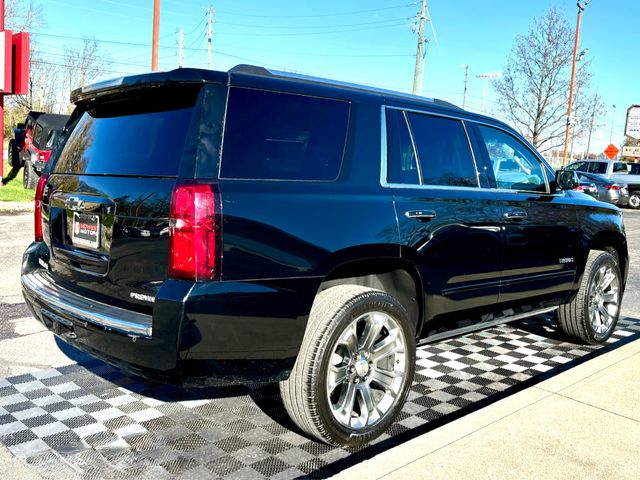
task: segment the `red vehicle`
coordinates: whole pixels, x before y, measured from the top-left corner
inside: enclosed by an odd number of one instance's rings
[[[39,176],[43,170],[59,137],[69,117],[65,115],[36,112],[30,112],[24,123],[18,124],[14,131],[14,139],[9,140],[8,155],[10,164],[14,168],[24,167],[23,174],[23,184],[25,188],[35,188]]]

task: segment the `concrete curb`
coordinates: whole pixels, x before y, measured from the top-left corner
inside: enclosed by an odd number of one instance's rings
[[[34,202],[24,202],[4,201],[0,201],[0,214],[10,213],[33,212],[34,210]]]

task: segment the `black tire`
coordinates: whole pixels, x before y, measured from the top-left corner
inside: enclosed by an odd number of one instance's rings
[[[589,253],[579,290],[577,294],[571,302],[560,306],[558,313],[558,324],[563,332],[588,344],[601,344],[606,342],[614,331],[619,316],[622,297],[622,279],[616,259],[609,252],[593,250]],[[609,282],[605,288],[601,287],[607,281]],[[607,297],[611,302],[604,301]]]
[[[628,203],[628,207],[632,209],[636,209],[640,208],[640,191],[634,191],[630,192]]]
[[[415,366],[415,333],[404,307],[393,297],[382,291],[354,285],[342,285],[327,289],[317,296],[310,315],[305,336],[296,362],[289,378],[280,383],[280,390],[285,408],[298,427],[307,433],[332,445],[355,447],[368,443],[384,432],[392,423],[402,408],[411,385]],[[349,362],[344,367],[345,376],[343,381],[336,382],[335,390],[329,391],[329,368],[336,357],[335,348],[343,348],[341,344],[349,327],[355,333],[360,326],[360,321],[365,322],[363,335],[364,343],[370,338],[371,362],[364,348],[360,346],[360,336],[355,334],[357,351],[362,349],[364,360],[355,361],[348,354],[340,362]],[[334,399],[339,396],[338,403],[347,395],[346,391],[353,391],[350,410],[343,416],[350,425],[365,417],[364,425],[354,429],[341,423],[336,416]],[[375,379],[392,372],[393,388],[386,389]],[[392,353],[379,354],[386,339],[388,344],[401,345],[397,353],[395,346]],[[374,409],[364,413],[365,395],[362,390],[367,390]],[[367,327],[376,332],[369,337],[365,334]],[[361,318],[374,319],[368,323]]]
[[[20,159],[19,152],[15,145],[15,140],[11,139],[8,143],[8,159],[9,163],[12,168],[20,168]]]
[[[26,189],[35,189],[38,181],[38,176],[34,170],[29,162],[25,162],[23,169],[23,187]]]

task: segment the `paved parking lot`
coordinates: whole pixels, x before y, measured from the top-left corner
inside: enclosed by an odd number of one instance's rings
[[[149,383],[89,358],[67,347],[60,349],[53,338],[29,314],[20,296],[19,279],[20,256],[31,237],[32,215],[0,216],[0,276],[3,280],[0,299],[0,470],[11,468],[16,477],[73,478],[292,478],[302,476],[325,477],[532,385],[551,374],[588,360],[604,349],[572,344],[558,334],[550,317],[540,317],[424,347],[418,354],[417,372],[410,397],[396,424],[373,446],[357,451],[326,447],[299,434],[288,421],[274,386],[221,388],[201,390],[186,390]],[[624,211],[633,259],[620,325],[608,349],[640,338],[640,305],[636,256],[640,247],[640,212]]]

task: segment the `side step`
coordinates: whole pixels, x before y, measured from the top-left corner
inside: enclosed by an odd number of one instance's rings
[[[553,307],[548,307],[536,310],[531,310],[526,312],[516,313],[491,320],[439,333],[426,337],[418,342],[418,346],[420,346],[440,341],[446,339],[459,336],[476,331],[482,330],[490,327],[542,314],[549,313],[558,309],[558,305]]]

